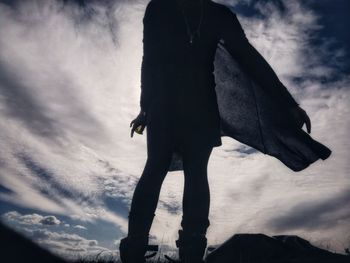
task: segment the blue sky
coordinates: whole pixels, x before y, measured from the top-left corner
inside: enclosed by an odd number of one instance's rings
[[[140,68],[142,53],[142,17],[147,1],[79,1],[40,1],[25,1],[0,1],[0,139],[2,143],[0,150],[0,219],[42,245],[63,256],[70,257],[76,253],[93,254],[105,249],[108,253],[115,253],[120,239],[125,235],[128,210],[132,193],[146,160],[146,136],[130,136],[129,124],[139,111],[140,82]],[[350,245],[349,172],[349,82],[349,33],[346,28],[349,3],[345,0],[272,0],[221,0],[236,12],[250,41],[268,61],[296,99],[309,114],[312,121],[312,136],[332,149],[333,155],[324,162],[319,161],[300,173],[292,172],[277,160],[257,152],[227,137],[223,137],[223,146],[214,150],[208,168],[211,191],[210,227],[208,231],[209,244],[220,243],[235,233],[251,232],[271,234],[297,234],[321,246],[329,245],[334,250],[340,252]],[[153,241],[173,248],[181,218],[182,172],[172,172],[165,180],[151,233]]]

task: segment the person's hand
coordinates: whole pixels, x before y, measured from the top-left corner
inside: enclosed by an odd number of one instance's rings
[[[131,133],[131,137],[133,137],[133,133],[135,132],[139,134],[143,134],[143,130],[145,129],[146,125],[146,113],[142,111],[141,110],[137,117],[133,120],[131,121],[130,126],[131,128],[132,126]]]
[[[298,127],[302,128],[305,123],[307,131],[309,133],[311,133],[311,121],[305,110],[304,111],[301,107],[297,106],[297,107],[292,108],[291,112],[292,116],[297,123]]]

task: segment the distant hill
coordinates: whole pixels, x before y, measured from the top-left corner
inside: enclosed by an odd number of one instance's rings
[[[38,263],[62,263],[67,262],[62,259],[56,256],[44,249],[40,247],[28,239],[24,237],[18,233],[4,225],[0,223],[1,250],[1,256],[0,261],[8,263],[29,263],[33,262]]]

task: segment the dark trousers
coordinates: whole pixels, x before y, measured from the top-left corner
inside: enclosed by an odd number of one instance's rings
[[[155,124],[152,123],[147,125],[147,151],[148,157],[141,177],[134,192],[129,217],[128,235],[147,235],[150,230],[153,218],[157,205],[162,184],[168,170],[171,160],[174,148],[180,149],[182,155],[185,180],[184,186],[183,203],[183,215],[181,225],[184,232],[205,234],[209,224],[208,216],[209,216],[210,195],[207,174],[207,166],[213,146],[206,142],[205,137],[197,134],[191,136],[189,131],[184,129],[172,129],[163,122]]]

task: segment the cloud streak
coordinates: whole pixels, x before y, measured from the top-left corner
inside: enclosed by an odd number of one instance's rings
[[[350,212],[347,206],[350,201],[350,194],[349,189],[347,189],[340,194],[326,199],[308,200],[307,202],[299,204],[292,208],[286,215],[269,220],[269,227],[273,228],[276,231],[283,231],[296,229],[321,230],[328,230],[336,227],[340,225],[342,227],[350,218]]]

